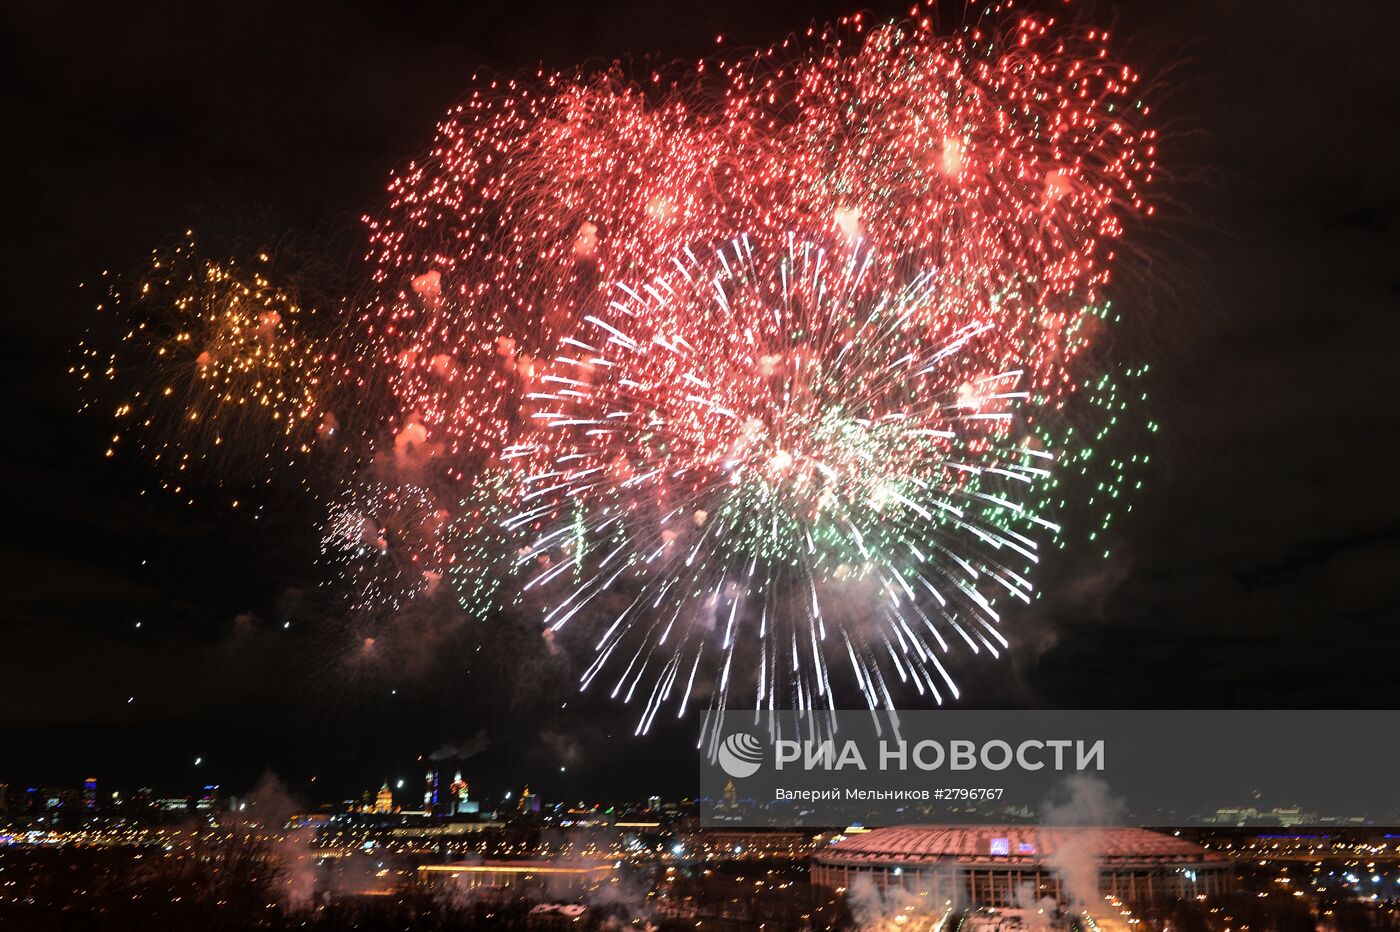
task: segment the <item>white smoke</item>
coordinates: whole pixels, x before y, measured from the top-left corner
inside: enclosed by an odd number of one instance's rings
[[[1045,861],[1059,876],[1064,905],[1081,909],[1097,904],[1102,900],[1099,882],[1100,858],[1109,828],[1122,823],[1124,810],[1123,800],[1111,796],[1106,781],[1087,775],[1076,775],[1066,779],[1043,807],[1045,825],[1072,829],[1059,836],[1059,842],[1046,856]]]
[[[445,743],[429,755],[430,760],[437,762],[453,760],[466,760],[484,751],[490,745],[489,736],[483,727],[477,730],[475,734],[469,738]]]
[[[863,932],[894,932],[908,928],[908,919],[924,904],[918,894],[901,886],[880,887],[868,876],[859,873],[850,883],[846,891],[846,900],[857,928]]]
[[[243,801],[245,806],[237,813],[235,831],[266,839],[271,853],[279,867],[278,888],[279,897],[288,908],[295,910],[308,906],[315,892],[317,881],[317,869],[311,846],[316,831],[310,828],[286,829],[290,819],[299,809],[299,804],[290,794],[285,784],[274,774],[268,771]]]
[[[1026,924],[1027,932],[1047,932],[1051,927],[1058,908],[1057,902],[1050,896],[1039,897],[1036,885],[1028,881],[1018,885],[1012,896],[1013,906],[1027,912],[1023,918]]]

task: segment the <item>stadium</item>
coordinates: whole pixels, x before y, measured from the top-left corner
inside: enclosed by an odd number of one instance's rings
[[[1091,871],[1097,871],[1099,891],[1133,902],[1217,894],[1230,890],[1232,877],[1229,861],[1179,837],[1137,828],[1087,828],[1020,826],[908,826],[877,829],[844,837],[812,858],[812,884],[844,891],[861,876],[881,887],[898,887],[969,906],[1008,907],[1048,897],[1065,904],[1070,899],[1068,887]]]

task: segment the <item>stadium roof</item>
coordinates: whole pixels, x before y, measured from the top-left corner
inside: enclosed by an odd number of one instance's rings
[[[1138,828],[1109,827],[1103,828],[1020,826],[936,826],[924,825],[883,828],[840,840],[818,854],[818,860],[830,864],[906,864],[952,862],[968,864],[1027,865],[1054,859],[1057,854],[1071,850],[1092,854],[1106,868],[1147,864],[1198,864],[1223,860],[1220,856],[1175,836]]]

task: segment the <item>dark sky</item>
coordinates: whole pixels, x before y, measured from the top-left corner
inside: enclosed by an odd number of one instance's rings
[[[415,758],[449,744],[485,747],[468,767],[485,793],[529,779],[549,797],[691,789],[693,721],[641,742],[630,737],[632,712],[564,700],[571,674],[519,620],[470,629],[435,616],[401,618],[376,655],[365,654],[356,630],[327,616],[314,559],[317,507],[292,493],[273,496],[260,520],[214,507],[189,509],[158,493],[141,461],[102,458],[107,425],[77,414],[77,389],[65,372],[99,295],[80,287],[195,228],[203,244],[235,254],[263,245],[349,262],[359,215],[377,206],[390,170],[430,144],[434,123],[482,66],[505,72],[629,56],[693,57],[711,50],[716,33],[753,46],[848,11],[844,4],[759,0],[664,3],[290,3],[5,4],[0,59],[8,234],[0,373],[7,402],[0,484],[6,499],[0,596],[0,783],[76,783],[90,771],[115,784],[186,788],[212,781],[240,789],[270,767],[308,798],[334,797],[422,770]],[[1400,498],[1396,492],[1395,348],[1400,345],[1400,183],[1397,179],[1400,6],[1385,0],[1325,4],[1123,1],[1084,6],[1083,16],[1114,26],[1125,56],[1158,79],[1164,219],[1147,242],[1154,258],[1113,294],[1126,319],[1112,352],[1153,366],[1146,412],[1163,426],[1153,441],[1154,466],[1106,561],[1070,557],[1049,569],[1044,600],[1008,627],[1016,649],[1003,664],[963,666],[968,704],[1047,707],[1389,707],[1400,636]],[[872,4],[884,16],[904,4]]]

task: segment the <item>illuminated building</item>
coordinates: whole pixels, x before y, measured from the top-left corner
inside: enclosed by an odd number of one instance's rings
[[[429,770],[426,775],[425,780],[425,789],[423,801],[424,810],[433,811],[437,805],[438,801],[438,793],[439,779],[436,770]]]
[[[538,798],[527,785],[524,789],[517,802],[517,813],[521,814],[532,813],[538,813],[540,809],[540,803]]]
[[[812,858],[812,883],[842,891],[863,876],[882,888],[895,887],[965,906],[1013,906],[1028,888],[1036,899],[1047,896],[1064,903],[1069,899],[1056,866],[1061,853],[1074,852],[1097,863],[1100,892],[1137,902],[1225,893],[1233,887],[1229,861],[1185,839],[1137,828],[1081,828],[1024,826],[908,826],[877,829],[835,842]]]
[[[52,811],[66,808],[73,809],[78,808],[81,801],[80,793],[71,788],[37,787],[29,787],[26,791],[27,800],[24,809],[29,812]]]
[[[506,827],[506,823],[497,821],[449,821],[446,820],[428,825],[411,825],[392,828],[388,833],[393,837],[422,839],[426,838],[441,839],[460,838],[466,836],[488,835],[499,832]]]
[[[468,890],[479,896],[517,896],[533,890],[547,892],[553,897],[587,892],[610,880],[617,866],[610,862],[520,860],[438,865],[426,865],[419,868],[419,878],[425,885],[438,886],[455,885],[458,889]]]
[[[798,829],[789,831],[766,829],[747,830],[739,829],[708,829],[688,839],[687,849],[695,853],[706,863],[739,860],[760,860],[768,858],[795,860],[806,858],[822,844],[821,837]]]
[[[217,798],[220,787],[217,785],[207,785],[203,787],[203,793],[195,804],[195,808],[200,811],[207,812],[213,812],[217,807]]]
[[[738,807],[738,802],[737,791],[734,782],[731,780],[726,782],[723,793],[723,803],[725,807],[732,809]]]
[[[391,814],[394,810],[394,805],[393,794],[386,782],[377,793],[373,809],[374,814]]]
[[[1303,812],[1299,806],[1285,808],[1275,807],[1267,811],[1254,808],[1224,808],[1216,809],[1214,824],[1238,826],[1251,825],[1278,825],[1283,827],[1316,824],[1320,821],[1316,812]]]
[[[469,788],[467,783],[463,778],[460,770],[455,773],[453,781],[449,787],[450,801],[449,814],[454,815],[468,813],[469,793]]]
[[[1241,826],[1248,822],[1257,821],[1259,814],[1258,810],[1254,808],[1221,808],[1216,811],[1214,820],[1216,824]]]
[[[91,810],[95,810],[97,806],[97,779],[94,777],[89,777],[84,781],[83,788],[83,805],[85,809]]]

